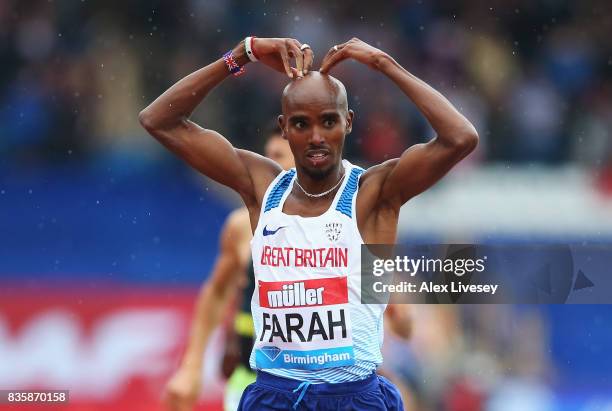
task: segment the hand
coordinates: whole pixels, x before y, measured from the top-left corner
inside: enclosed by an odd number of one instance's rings
[[[260,61],[264,64],[280,72],[286,73],[290,78],[303,77],[312,67],[314,56],[312,49],[308,48],[300,51],[301,44],[298,40],[290,38],[253,38],[253,46]],[[295,60],[295,68],[291,66],[290,62],[291,58]]]
[[[411,339],[413,325],[410,306],[406,304],[389,304],[386,309],[387,323],[391,331],[397,336],[405,340]]]
[[[372,68],[377,70],[377,64],[380,57],[385,54],[380,50],[356,38],[352,38],[352,39],[342,44],[337,45],[331,48],[326,55],[323,60],[319,71],[324,74],[329,72],[335,65],[346,59],[351,58]]]
[[[170,379],[165,388],[163,396],[163,400],[165,407],[168,411],[192,411],[198,399],[201,387],[201,374],[199,370],[195,370],[184,368],[180,368]]]

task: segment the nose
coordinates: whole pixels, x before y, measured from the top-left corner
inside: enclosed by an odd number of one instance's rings
[[[313,145],[321,145],[325,143],[325,139],[324,135],[318,127],[314,127],[312,135],[311,135],[309,143]]]

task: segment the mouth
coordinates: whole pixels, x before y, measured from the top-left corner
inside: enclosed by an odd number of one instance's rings
[[[308,150],[306,154],[306,158],[312,163],[312,165],[316,167],[321,165],[325,163],[328,159],[330,155],[329,151],[324,149],[316,149],[314,150]]]

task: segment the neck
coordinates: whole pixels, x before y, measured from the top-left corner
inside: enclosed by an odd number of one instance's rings
[[[297,177],[296,177],[299,184],[305,191],[311,194],[317,194],[325,192],[336,185],[344,175],[345,171],[341,161],[323,175],[313,175],[312,172],[300,167],[296,167]],[[333,195],[337,190],[333,190],[329,195]],[[309,197],[302,192],[302,197]]]

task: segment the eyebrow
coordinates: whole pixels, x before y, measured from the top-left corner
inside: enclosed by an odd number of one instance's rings
[[[294,116],[290,116],[289,119],[290,122],[294,123],[298,121],[304,121],[308,119],[308,116],[304,115],[292,115]]]
[[[340,117],[339,113],[336,111],[329,111],[327,112],[323,112],[320,116],[320,118],[328,119],[329,118],[333,118],[335,119]]]
[[[319,115],[319,119],[336,119],[340,118],[340,114],[336,111],[328,111],[324,112]],[[303,114],[297,114],[289,117],[288,121],[293,124],[299,121],[307,121],[311,118],[307,115]]]

